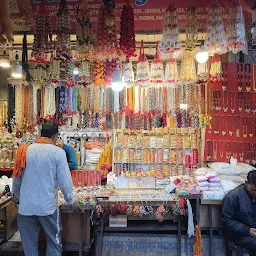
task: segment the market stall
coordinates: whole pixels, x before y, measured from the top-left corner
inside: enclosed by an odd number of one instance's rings
[[[12,1],[10,5],[4,0],[1,19],[2,33],[0,37],[0,68],[11,68],[5,99],[0,97],[0,183],[0,217],[1,226],[13,228],[3,231],[5,243],[17,229],[14,222],[17,211],[8,196],[12,189],[11,178],[16,152],[20,145],[33,143],[40,134],[40,126],[47,120],[56,122],[60,127],[60,138],[75,149],[79,168],[71,172],[74,198],[79,207],[74,210],[65,204],[63,196],[59,191],[59,203],[62,214],[64,251],[79,251],[79,256],[93,248],[96,255],[164,255],[172,250],[174,255],[203,255],[224,255],[225,250],[224,239],[221,233],[221,201],[228,192],[243,183],[256,162],[256,108],[256,91],[254,53],[256,42],[255,24],[256,16],[252,1],[226,1],[222,3],[211,1],[147,1],[97,0],[65,1]],[[3,252],[7,247],[4,243],[0,248]]]

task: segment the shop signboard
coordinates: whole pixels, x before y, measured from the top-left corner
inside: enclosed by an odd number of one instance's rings
[[[154,31],[162,30],[163,24],[163,18],[165,11],[169,4],[169,0],[163,0],[159,1],[151,0],[132,0],[132,4],[134,8],[135,18],[135,27],[136,31]],[[33,0],[33,9],[35,13],[36,13],[42,10],[46,10],[50,18],[55,29],[56,23],[56,15],[59,9],[60,0],[44,0],[42,4],[40,0]],[[98,21],[99,10],[104,1],[100,0],[88,0],[88,6],[90,13],[91,21],[96,30]],[[207,19],[207,6],[209,1],[201,0],[197,0],[196,4],[201,7],[197,9],[197,20],[203,30],[205,26],[205,22]],[[189,8],[187,0],[180,0],[175,3],[178,10],[178,21],[182,27],[187,23],[187,19],[186,8]],[[71,16],[72,29],[75,29],[76,18],[77,10],[82,0],[67,0],[67,6]],[[122,7],[126,0],[116,0],[116,19],[117,29],[121,28],[120,27],[120,19]]]

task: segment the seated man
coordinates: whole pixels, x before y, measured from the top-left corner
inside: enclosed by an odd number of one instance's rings
[[[253,253],[250,255],[256,255],[256,171],[252,171],[248,174],[246,183],[229,192],[225,197],[223,201],[223,205],[222,212],[223,215],[222,220],[229,239],[233,241],[240,247],[248,249]]]

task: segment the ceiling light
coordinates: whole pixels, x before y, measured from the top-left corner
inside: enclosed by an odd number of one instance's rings
[[[111,85],[112,90],[117,92],[122,91],[124,87],[124,83],[122,82],[121,73],[119,69],[118,65],[117,63],[117,67],[116,69],[113,73],[113,81]]]
[[[207,62],[209,57],[209,54],[207,50],[204,46],[204,40],[202,40],[201,48],[200,49],[196,55],[196,59],[198,63],[199,61],[199,63],[203,64]]]
[[[18,79],[22,78],[22,66],[19,64],[18,55],[16,51],[16,58],[15,56],[16,62],[13,66],[12,69],[12,74],[11,74],[13,78]]]
[[[5,50],[2,57],[0,60],[0,67],[5,68],[10,68],[11,64],[8,55],[7,57]]]

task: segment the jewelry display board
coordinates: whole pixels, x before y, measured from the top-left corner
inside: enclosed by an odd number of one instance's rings
[[[140,177],[155,176],[160,178],[181,175],[190,175],[192,171],[198,167],[199,162],[201,138],[200,129],[192,128],[159,128],[151,131],[139,130],[134,131],[126,129],[115,130],[114,136],[113,155],[113,169],[117,177],[121,175]]]
[[[211,101],[212,123],[211,127],[207,129],[206,136],[206,140],[205,161],[215,161],[228,162],[232,156],[233,157],[237,158],[239,162],[256,163],[256,144],[255,140],[256,132],[256,87],[255,83],[256,67],[255,65],[240,63],[222,63],[223,78],[222,82],[218,83],[210,84],[211,88]]]

